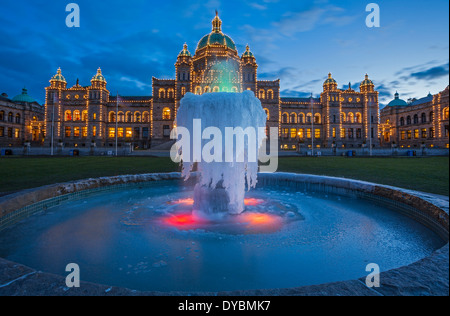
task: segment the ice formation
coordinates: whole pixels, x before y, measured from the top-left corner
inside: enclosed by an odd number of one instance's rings
[[[200,176],[194,192],[194,209],[207,213],[217,213],[226,212],[236,214],[243,212],[245,191],[255,186],[257,181],[258,165],[258,152],[263,140],[266,136],[265,132],[267,116],[259,101],[250,90],[242,93],[207,93],[202,95],[186,94],[182,100],[176,116],[177,132],[177,149],[182,161],[182,176],[186,179],[190,177],[195,162]],[[186,135],[180,135],[183,128],[190,132]],[[181,142],[183,137],[188,137],[190,146],[186,144],[187,139]]]

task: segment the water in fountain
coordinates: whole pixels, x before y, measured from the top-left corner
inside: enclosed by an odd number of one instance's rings
[[[257,181],[258,163],[258,151],[265,136],[265,132],[267,116],[261,105],[260,101],[255,97],[252,91],[246,91],[242,93],[207,93],[203,95],[186,94],[182,100],[178,110],[176,119],[178,134],[182,126],[189,131],[189,144],[193,144],[191,148],[179,148],[183,166],[182,173],[186,180],[191,175],[195,162],[200,175],[198,183],[195,188],[194,197],[194,209],[206,214],[221,213],[241,214],[244,210],[244,199],[245,191],[255,186]]]

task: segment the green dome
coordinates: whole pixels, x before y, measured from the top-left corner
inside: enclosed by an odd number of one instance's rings
[[[187,44],[184,44],[183,49],[179,54],[178,57],[191,57],[191,53],[189,52],[187,48]]]
[[[367,74],[365,76],[365,80],[362,82],[361,82],[360,86],[370,85],[374,85],[372,81],[369,78]]]
[[[330,74],[329,72],[328,77],[324,83],[324,85],[333,84],[337,84],[336,80],[332,78],[331,72]]]
[[[243,53],[242,58],[249,57],[254,57],[253,53],[250,50],[249,46],[247,44],[246,49],[247,50]]]
[[[216,17],[212,20],[213,27],[213,31],[209,34],[206,35],[198,42],[197,51],[210,45],[222,45],[228,48],[236,51],[236,47],[234,41],[228,36],[222,33],[221,28],[222,22],[218,16],[216,11]]]
[[[61,68],[58,68],[57,73],[58,74],[56,74],[51,78],[50,82],[55,81],[67,83],[65,78],[64,77],[61,73]]]
[[[403,100],[399,98],[399,95],[397,91],[395,94],[395,96],[394,100],[393,100],[387,105],[390,106],[405,106],[409,105]]]
[[[97,73],[92,79],[91,81],[98,81],[106,83],[106,80],[104,76],[102,75],[101,68],[98,68]]]
[[[25,102],[30,103],[37,102],[32,97],[27,94],[27,89],[23,87],[22,94],[16,96],[11,100],[14,102]]]
[[[213,32],[209,34],[204,36],[199,42],[197,48],[197,50],[199,50],[210,45],[223,45],[233,50],[237,50],[235,44],[232,39],[228,36],[220,32],[221,33],[215,33]]]

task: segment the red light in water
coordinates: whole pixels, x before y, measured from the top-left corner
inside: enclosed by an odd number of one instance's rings
[[[244,204],[250,206],[254,206],[262,204],[264,201],[260,199],[252,198],[245,198],[244,200]]]
[[[194,199],[192,198],[184,198],[186,199],[181,199],[173,201],[170,201],[166,203],[173,205],[176,204],[193,205],[194,203]]]

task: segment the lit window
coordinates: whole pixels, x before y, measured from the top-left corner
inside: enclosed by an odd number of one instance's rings
[[[333,128],[332,131],[332,137],[335,138],[336,138],[336,128]]]
[[[88,136],[87,127],[82,127],[82,137],[87,137]]]
[[[307,138],[310,139],[311,137],[311,130],[312,129],[308,128],[306,134],[307,134]]]
[[[131,127],[127,127],[129,128],[126,128],[126,138],[132,138],[133,134],[133,132]]]
[[[300,138],[304,138],[304,130],[303,129],[299,129],[298,132],[299,139]]]
[[[163,111],[163,120],[170,120],[171,118],[171,110],[168,108],[164,108]]]
[[[406,134],[406,132],[405,131],[401,131],[401,140],[405,140]]]
[[[414,138],[417,139],[419,138],[419,129],[415,129],[414,132]]]
[[[16,128],[15,128],[14,132],[14,136],[15,138],[19,138],[20,136],[20,129]]]
[[[427,138],[427,129],[425,128],[426,129],[422,129],[422,133],[421,137],[423,138]]]
[[[340,137],[341,139],[345,139],[346,135],[346,130],[345,128],[341,128],[340,133]]]
[[[72,119],[72,115],[71,110],[70,112],[69,110],[65,112],[65,121],[71,121]]]
[[[74,122],[75,121],[80,121],[81,119],[81,115],[79,110],[75,110],[73,113]]]
[[[115,128],[109,128],[108,131],[108,137],[111,138],[115,138]]]
[[[297,129],[293,128],[290,130],[290,132],[291,138],[294,139],[297,137]]]
[[[94,138],[95,136],[96,138],[97,130],[96,126],[93,126],[92,134]]]
[[[315,129],[315,138],[320,138],[321,136],[321,130],[319,129]]]
[[[122,128],[118,128],[117,135],[118,138],[123,138],[124,134],[124,129]]]
[[[70,137],[71,135],[71,127],[65,127],[65,137]]]
[[[79,137],[80,135],[80,127],[74,127],[74,137]]]

